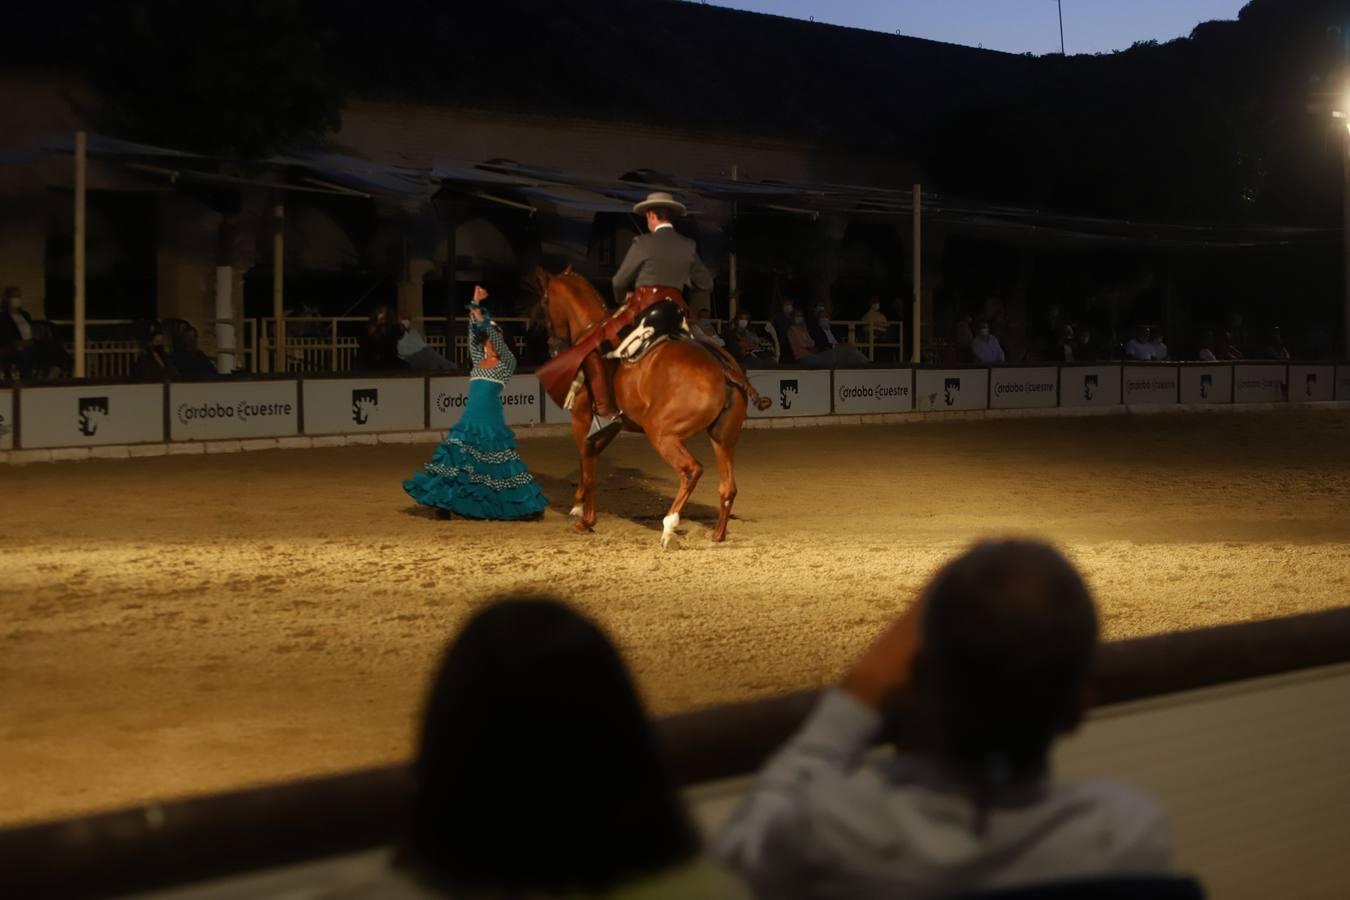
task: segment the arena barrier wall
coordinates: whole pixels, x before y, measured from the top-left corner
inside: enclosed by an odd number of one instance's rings
[[[124,445],[409,433],[450,428],[468,401],[468,376],[405,372],[386,375],[266,376],[226,380],[141,383],[88,381],[0,390],[0,450],[58,449]],[[773,403],[767,411],[750,410],[751,419],[848,417],[952,411],[1143,408],[1350,401],[1350,365],[1329,363],[1254,363],[1091,363],[1056,365],[939,368],[921,367],[873,367],[830,370],[782,368],[750,370],[749,378]],[[533,373],[520,373],[501,394],[506,421],[514,427],[566,424],[571,417],[545,394]]]
[[[1099,707],[1081,734],[1064,743],[1056,762],[1069,777],[1111,777],[1155,791],[1174,820],[1180,867],[1198,873],[1219,897],[1344,897],[1350,887],[1350,872],[1342,864],[1350,828],[1343,811],[1350,803],[1350,719],[1343,714],[1350,697],[1350,608],[1146,637],[1105,644],[1096,663],[1095,684]],[[88,898],[167,889],[248,873],[307,862],[323,867],[343,855],[387,846],[396,839],[412,788],[409,770],[398,766],[164,803],[75,819],[0,830],[0,888],[6,896]],[[746,787],[744,780],[798,728],[816,700],[816,691],[668,716],[657,723],[661,744],[698,820],[707,828],[722,820]],[[246,879],[231,889],[210,890],[211,898],[280,895]],[[320,878],[313,867],[300,876]]]
[[[13,448],[14,424],[14,391],[6,389],[0,389],[0,450],[8,450]]]

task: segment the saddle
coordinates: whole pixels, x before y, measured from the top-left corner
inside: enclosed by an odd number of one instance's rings
[[[655,347],[664,342],[692,338],[683,310],[671,300],[661,300],[641,313],[635,321],[617,332],[615,349],[607,354],[607,358],[617,359],[627,364],[636,364]]]

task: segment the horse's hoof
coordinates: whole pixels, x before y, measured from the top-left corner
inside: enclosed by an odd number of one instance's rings
[[[673,533],[663,533],[660,540],[660,545],[663,550],[667,550],[669,549],[674,537]]]
[[[572,524],[572,530],[579,534],[591,533],[594,526],[583,521],[579,520]]]
[[[582,504],[578,504],[573,506],[569,512],[569,516],[574,518],[581,517],[584,512]]]

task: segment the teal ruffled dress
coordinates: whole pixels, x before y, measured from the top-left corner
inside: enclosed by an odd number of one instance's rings
[[[403,483],[404,489],[417,503],[469,518],[497,520],[523,519],[541,515],[548,502],[517,452],[514,434],[505,423],[501,398],[502,389],[513,373],[517,362],[498,329],[485,320],[484,324],[470,322],[470,352],[474,366],[470,374],[470,389],[465,411],[425,467]],[[501,360],[497,367],[482,368],[484,352],[476,335],[485,332]]]

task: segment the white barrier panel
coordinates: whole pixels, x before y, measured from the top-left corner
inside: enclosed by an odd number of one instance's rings
[[[1289,399],[1288,393],[1287,368],[1282,364],[1250,364],[1234,366],[1233,402],[1241,403],[1281,402]]]
[[[418,378],[369,378],[365,379],[307,379],[303,382],[304,414],[304,430],[306,434],[326,434],[423,430],[425,426],[425,380]]]
[[[1289,365],[1288,374],[1289,400],[1295,402],[1328,401],[1335,399],[1335,365]]]
[[[1124,399],[1126,405],[1178,403],[1178,367],[1167,366],[1125,365],[1122,372]]]
[[[913,369],[880,369],[876,370],[835,370],[833,383],[834,397],[834,413],[844,415],[907,412],[913,410]]]
[[[1052,408],[1057,405],[1058,367],[991,368],[989,384],[991,408],[1000,409],[1031,408]]]
[[[751,407],[748,415],[753,418],[808,416],[825,416],[831,413],[831,370],[779,370],[763,370],[746,372],[751,382],[759,392],[773,401],[769,409],[762,412]]]
[[[20,412],[23,422],[22,446],[31,449],[159,442],[164,441],[164,388],[162,384],[98,385],[23,389],[19,395]]]
[[[13,390],[0,390],[0,450],[11,450],[13,446],[14,413],[13,408]]]
[[[1233,366],[1185,366],[1180,368],[1180,402],[1184,404],[1227,403],[1232,402]]]
[[[1120,365],[1075,365],[1062,367],[1060,371],[1059,404],[1065,407],[1094,407],[1117,406],[1121,403],[1122,370]]]
[[[430,379],[430,424],[433,429],[447,430],[457,422],[466,407],[470,385],[468,377],[439,377]],[[508,425],[533,425],[541,423],[540,387],[537,377],[532,374],[522,374],[513,377],[502,390],[501,399],[505,420]],[[570,416],[559,408],[558,412],[570,421]]]
[[[1336,377],[1335,400],[1350,400],[1350,365],[1340,365],[1336,367]]]
[[[193,441],[294,436],[299,433],[298,392],[295,380],[278,381],[177,383],[169,385],[170,441]]]
[[[988,407],[989,370],[979,369],[931,370],[921,369],[915,371],[915,389],[916,409],[925,411],[940,410],[982,410]]]

